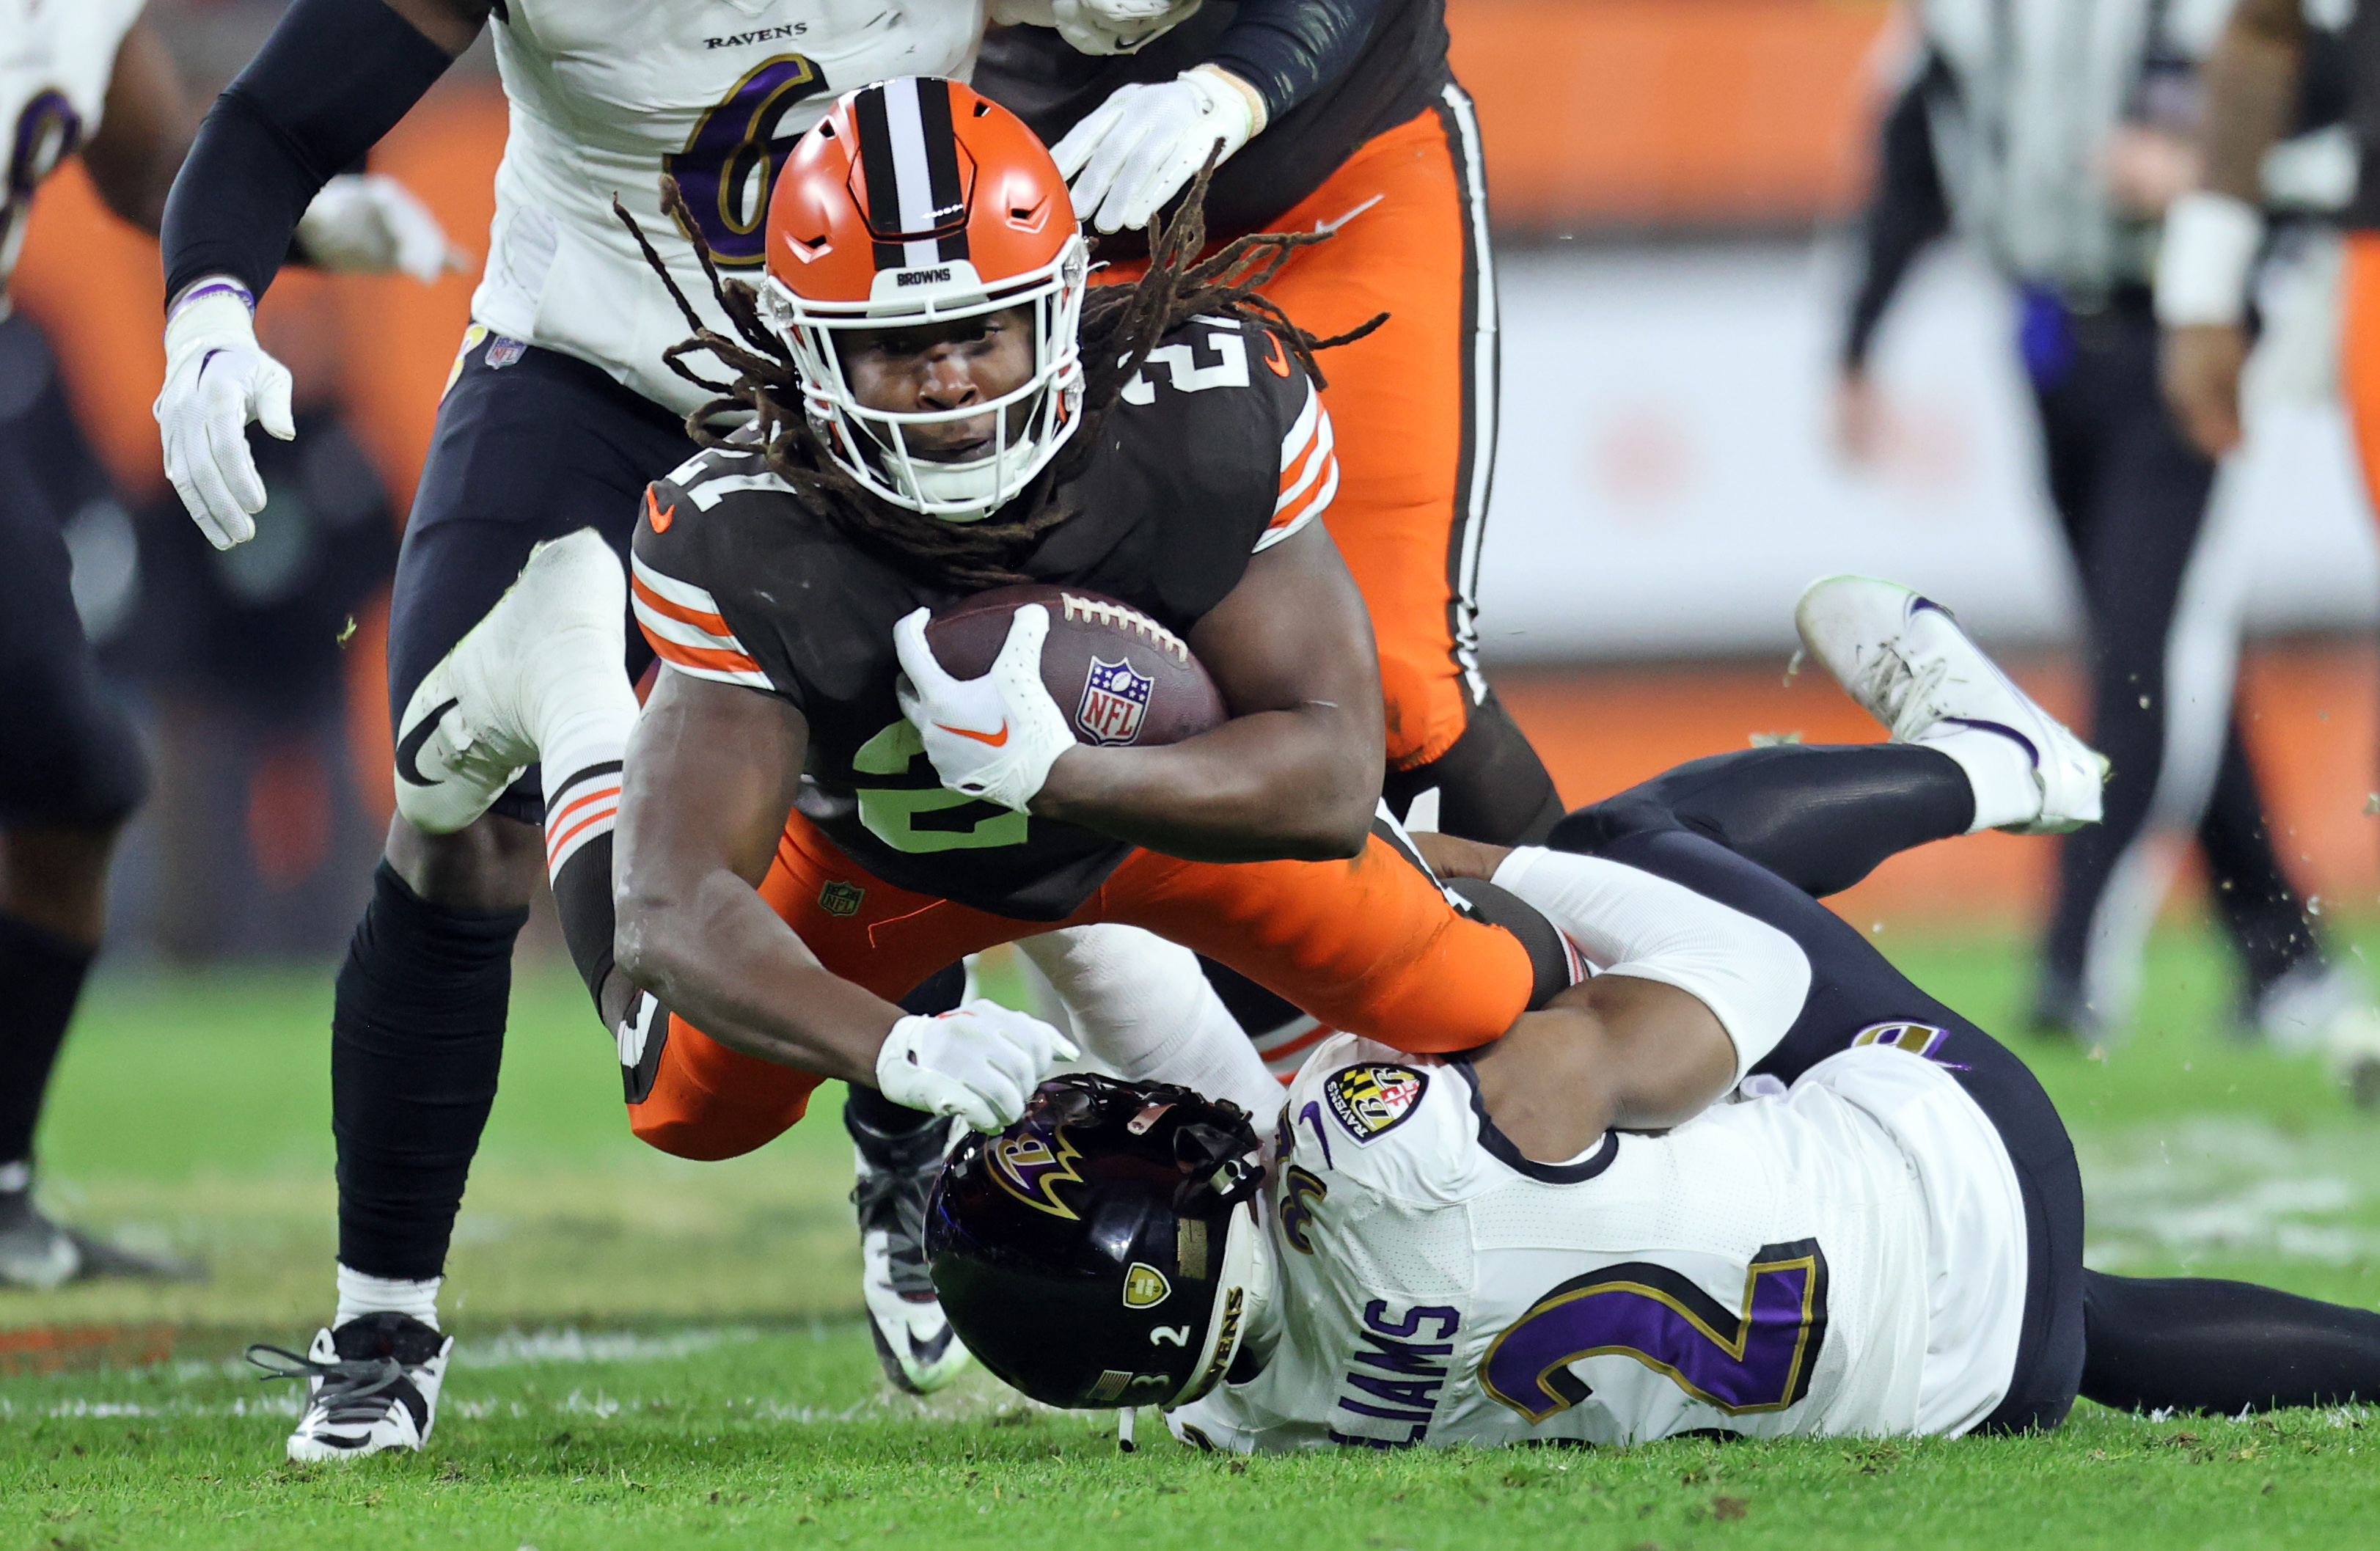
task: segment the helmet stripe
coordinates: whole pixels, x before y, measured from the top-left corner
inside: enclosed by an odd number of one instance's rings
[[[901,78],[863,89],[855,103],[876,269],[919,266],[969,258],[964,193],[953,122],[949,81],[929,78]]]
[[[883,240],[884,235],[898,230],[901,204],[888,115],[886,85],[876,83],[858,91],[854,106],[868,208],[868,224],[874,235],[874,268],[880,270],[905,265],[904,243]]]
[[[965,195],[961,179],[948,81],[941,79],[912,82],[917,90],[929,203],[929,219],[926,225],[911,230],[946,230],[949,234],[940,238],[935,259],[945,261],[969,259]]]

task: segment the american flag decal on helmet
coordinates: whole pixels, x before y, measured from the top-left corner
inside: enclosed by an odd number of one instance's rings
[[[861,89],[853,103],[876,270],[918,267],[970,259],[966,224],[966,195],[952,119],[951,82],[935,78],[901,78]]]

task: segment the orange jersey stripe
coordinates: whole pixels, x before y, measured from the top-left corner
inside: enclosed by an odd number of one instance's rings
[[[760,673],[761,670],[756,660],[744,653],[719,648],[691,648],[667,639],[648,629],[643,632],[658,655],[665,660],[682,667],[728,673]]]
[[[733,632],[720,613],[698,611],[669,600],[649,587],[642,579],[632,575],[630,579],[633,591],[640,602],[656,613],[694,626],[710,635],[733,638]]]

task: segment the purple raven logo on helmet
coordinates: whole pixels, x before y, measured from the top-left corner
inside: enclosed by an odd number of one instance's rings
[[[1075,1166],[1080,1156],[1061,1126],[1049,1140],[1031,1131],[1000,1138],[990,1147],[993,1181],[1003,1190],[1033,1208],[1066,1219],[1078,1220],[1077,1212],[1056,1193],[1061,1184],[1083,1182]]]
[[[1154,687],[1154,679],[1136,671],[1128,660],[1110,661],[1094,655],[1075,718],[1078,728],[1095,745],[1132,745],[1139,734]]]

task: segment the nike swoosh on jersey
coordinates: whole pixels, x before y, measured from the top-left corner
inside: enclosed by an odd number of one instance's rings
[[[1263,362],[1277,375],[1286,379],[1290,374],[1290,368],[1278,335],[1268,333],[1267,337],[1268,351]]]
[[[436,729],[444,715],[459,704],[458,698],[450,698],[436,708],[403,735],[396,747],[395,764],[398,776],[411,784],[424,787],[441,782],[420,775],[416,763],[419,750]]]
[[[652,487],[649,485],[645,493],[645,501],[650,526],[657,534],[666,532],[674,520],[675,503],[664,509],[659,506]]]
[[[975,730],[952,726],[941,723],[934,724],[944,731],[982,743],[993,747],[1002,747],[1009,739],[1008,724],[1004,721],[995,733],[989,733]]]

